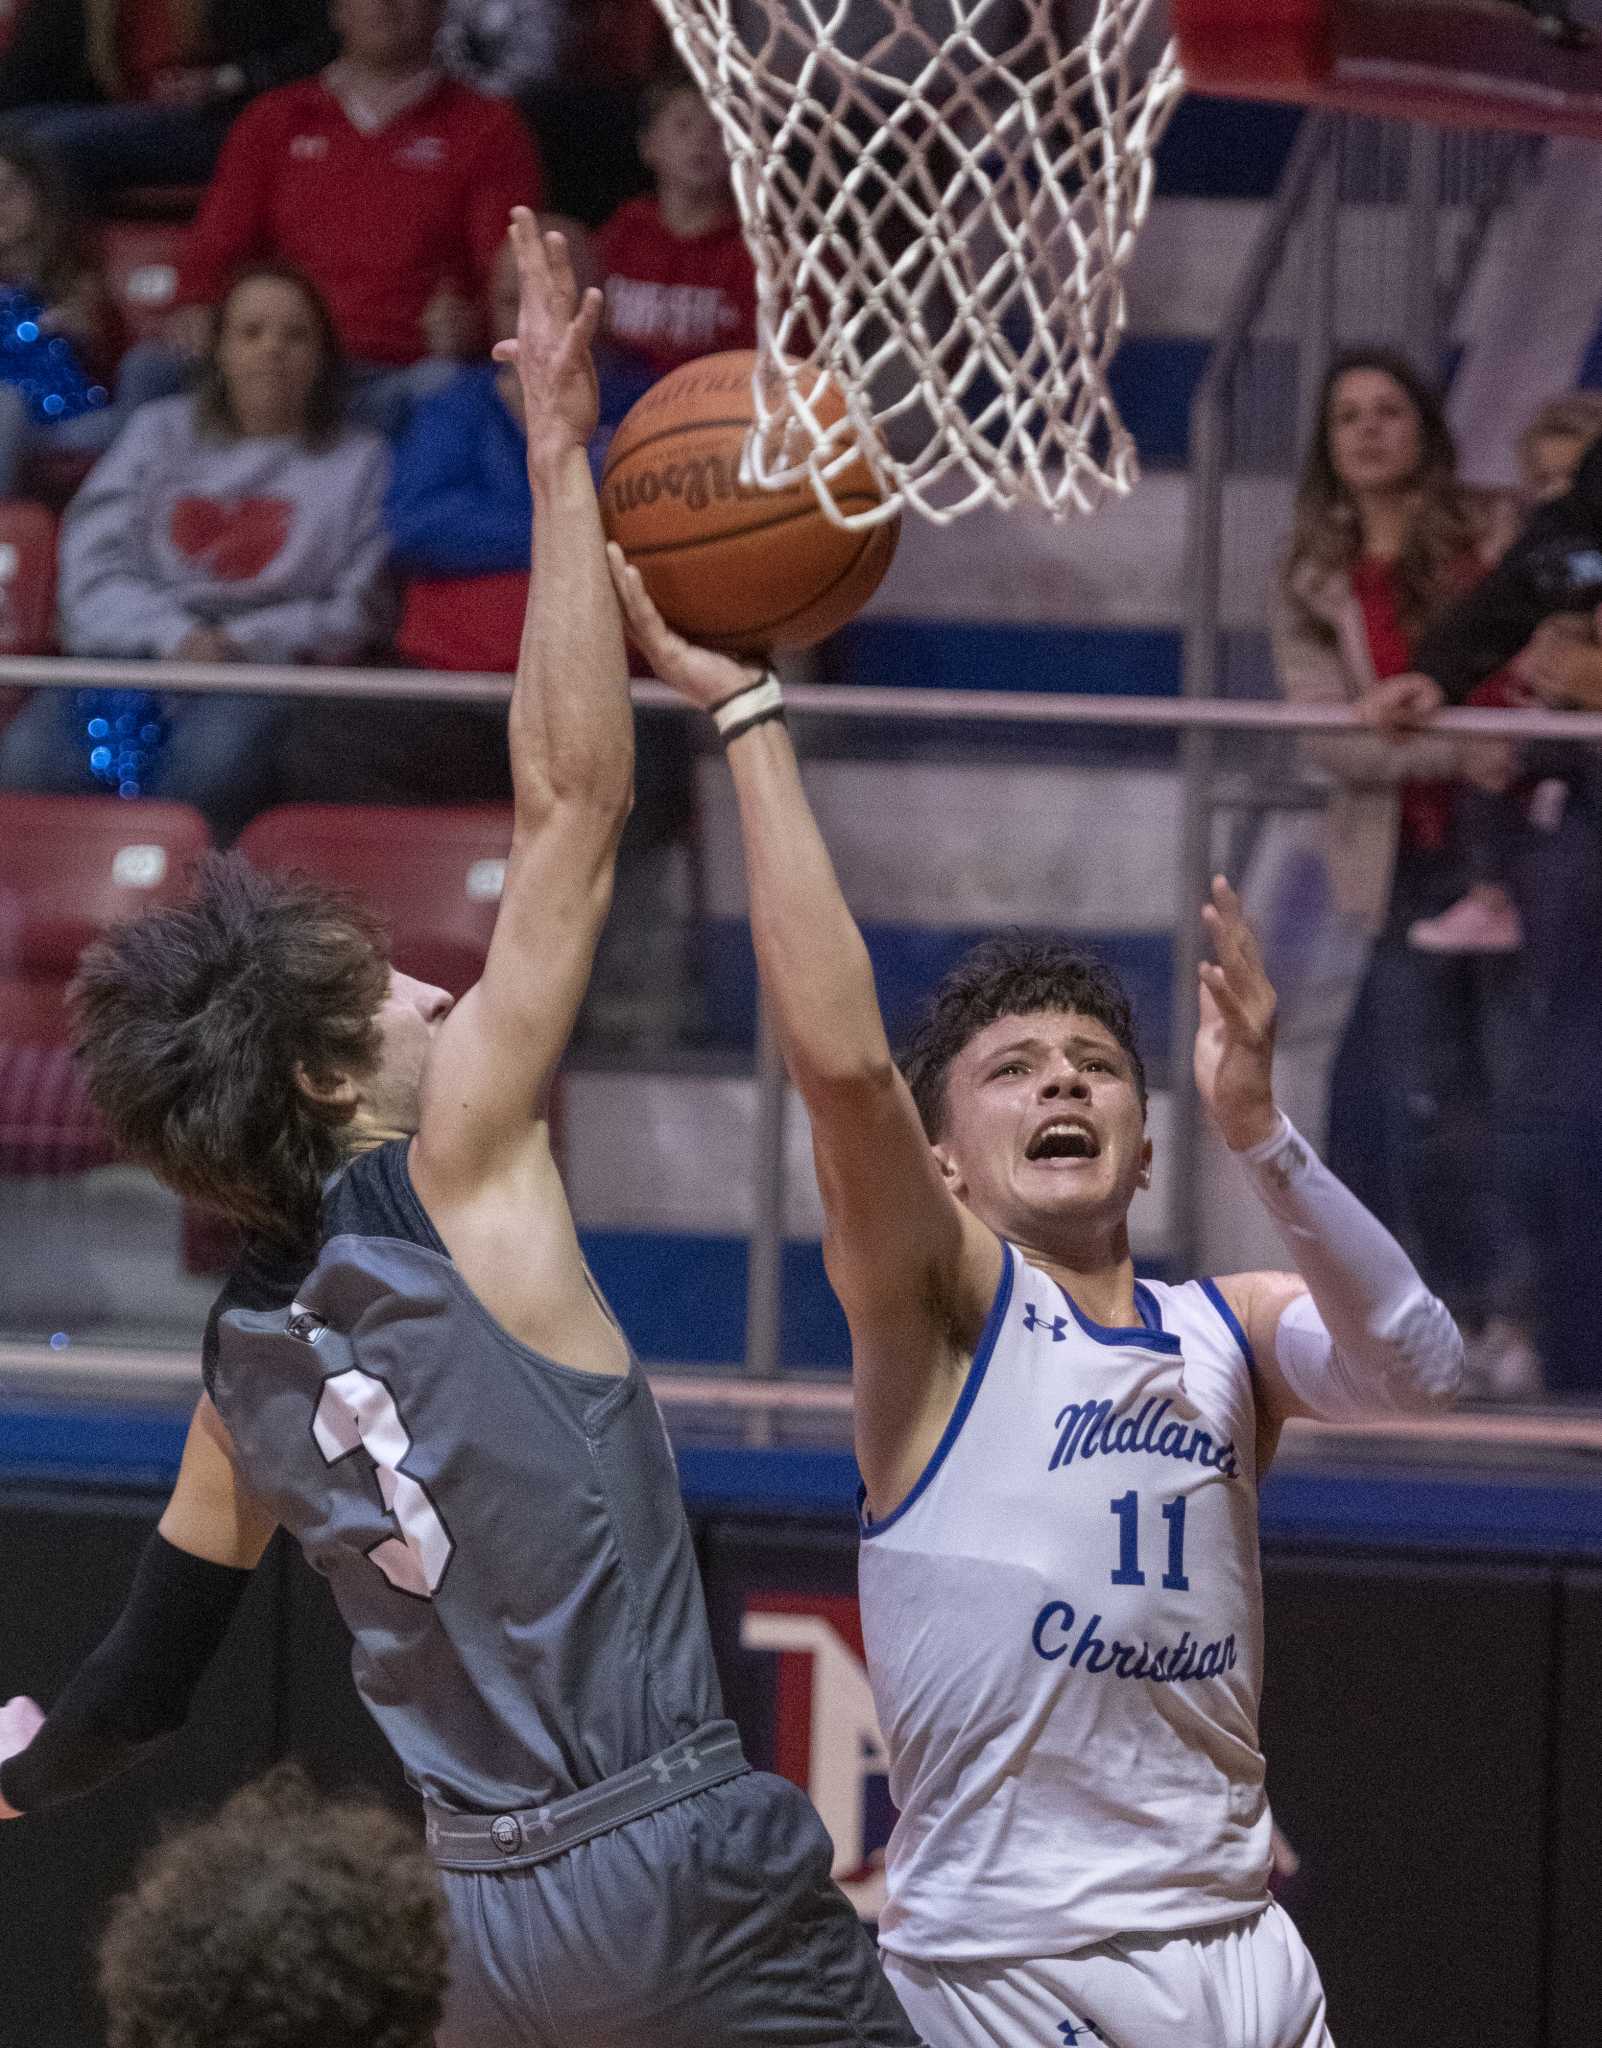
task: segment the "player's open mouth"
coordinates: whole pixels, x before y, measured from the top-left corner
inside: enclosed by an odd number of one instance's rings
[[[1076,1117],[1069,1116],[1052,1119],[1037,1131],[1026,1149],[1026,1158],[1031,1161],[1047,1159],[1092,1160],[1100,1156],[1099,1139],[1088,1123]]]

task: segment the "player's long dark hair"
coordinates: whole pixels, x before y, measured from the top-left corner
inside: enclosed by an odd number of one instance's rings
[[[278,1245],[314,1244],[324,1181],[349,1152],[351,1110],[312,1098],[299,1083],[298,1073],[321,1085],[370,1071],[380,1051],[376,1018],[388,989],[387,939],[380,925],[355,903],[304,878],[262,875],[236,854],[212,854],[199,865],[193,898],[123,923],[85,951],[70,993],[79,1052],[95,1105],[121,1148],[172,1187]]]
[[[1014,932],[983,941],[972,949],[941,979],[901,1053],[899,1063],[929,1139],[938,1141],[943,1129],[947,1077],[954,1060],[975,1036],[1002,1017],[1046,1011],[1078,1014],[1103,1024],[1130,1059],[1142,1110],[1147,1102],[1146,1075],[1135,1037],[1130,1000],[1117,974],[1103,962],[1059,939]]]
[[[1316,429],[1299,479],[1292,536],[1282,572],[1291,601],[1300,603],[1300,582],[1308,569],[1348,573],[1363,553],[1364,538],[1358,506],[1336,471],[1331,452],[1330,421],[1338,382],[1353,371],[1370,370],[1383,374],[1400,388],[1413,410],[1420,434],[1421,456],[1414,482],[1416,504],[1395,570],[1403,629],[1415,637],[1439,609],[1463,593],[1483,537],[1485,519],[1476,500],[1458,481],[1456,449],[1438,396],[1405,357],[1387,349],[1350,350],[1334,359],[1320,391]]]

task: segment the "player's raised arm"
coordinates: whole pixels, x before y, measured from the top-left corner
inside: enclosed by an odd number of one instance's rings
[[[431,1194],[450,1207],[519,1158],[544,1110],[552,1076],[576,1017],[609,901],[615,849],[632,800],[632,726],[625,647],[586,450],[596,422],[596,388],[590,348],[602,305],[598,292],[579,294],[563,237],[540,232],[532,214],[519,208],[510,229],[519,271],[520,303],[517,338],[497,345],[497,357],[515,363],[523,395],[535,535],[529,600],[508,726],[516,821],[500,909],[483,977],[441,1027],[429,1061],[414,1162]]]
[[[1275,997],[1254,936],[1234,893],[1220,876],[1202,913],[1217,957],[1201,966],[1201,1014],[1194,1059],[1196,1083],[1216,1129],[1250,1176],[1295,1260],[1297,1272],[1240,1274],[1220,1283],[1250,1340],[1270,1425],[1295,1415],[1336,1421],[1431,1409],[1451,1402],[1461,1380],[1463,1348],[1455,1322],[1390,1233],[1322,1163],[1275,1103],[1272,1084]]]
[[[127,1601],[111,1632],[82,1665],[46,1716],[29,1698],[15,1697],[0,1708],[0,1821],[80,1796],[133,1763],[183,1724],[199,1682],[226,1633],[252,1572],[274,1530],[274,1520],[240,1481],[226,1429],[208,1397],[202,1397],[192,1420],[173,1494],[140,1560]]]
[[[949,1191],[886,1038],[867,950],[843,897],[808,800],[778,707],[778,688],[756,667],[692,646],[663,623],[638,576],[613,549],[613,565],[631,631],[664,681],[719,719],[738,798],[758,968],[789,1071],[809,1110],[826,1225],[825,1252],[830,1277],[851,1324],[856,1368],[858,1449],[872,1502],[899,1497],[901,1477],[921,1469],[949,1414],[999,1280],[1002,1252],[996,1236],[962,1208]]]

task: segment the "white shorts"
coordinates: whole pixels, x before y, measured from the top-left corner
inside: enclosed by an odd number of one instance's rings
[[[885,1953],[885,1969],[919,2035],[933,2048],[1213,2048],[1333,2048],[1318,1972],[1293,1922],[1274,1904],[1250,1918],[1190,1932],[1114,1939],[1071,1955],[1038,1961],[926,1964]]]

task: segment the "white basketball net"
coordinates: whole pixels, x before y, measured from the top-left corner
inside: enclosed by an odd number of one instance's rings
[[[1155,0],[695,0],[657,0],[679,50],[720,121],[758,282],[761,355],[751,476],[775,488],[808,476],[829,516],[848,528],[874,525],[908,504],[941,524],[985,503],[1035,502],[1059,519],[1133,483],[1136,453],[1109,394],[1105,371],[1124,329],[1123,275],[1151,194],[1153,148],[1182,87],[1176,63],[1155,32]],[[830,486],[862,452],[886,497],[870,510],[841,508]],[[847,415],[831,425],[808,404],[821,370],[846,394]]]

